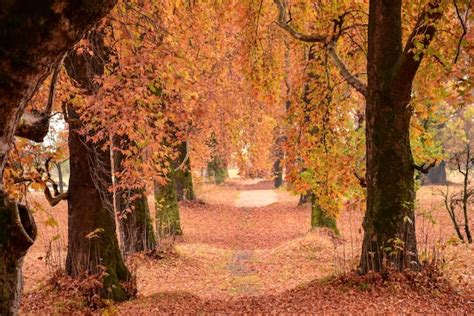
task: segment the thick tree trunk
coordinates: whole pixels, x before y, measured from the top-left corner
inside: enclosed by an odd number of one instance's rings
[[[425,22],[426,14],[433,14],[432,19],[440,18],[439,11],[430,7],[421,15],[414,32],[410,37],[403,53],[402,51],[401,0],[386,1],[380,0],[370,0],[369,23],[368,79],[366,113],[366,152],[367,208],[363,224],[365,232],[360,263],[361,272],[365,273],[371,270],[380,271],[391,264],[397,269],[420,269],[419,264],[415,228],[414,203],[415,199],[414,180],[414,163],[411,150],[409,133],[412,110],[410,105],[412,82],[422,57],[415,58],[414,48],[417,34],[424,31],[427,35],[424,44],[428,45],[434,34],[434,28]]]
[[[156,240],[150,214],[148,202],[145,189],[129,189],[116,192],[116,206],[119,219],[121,244],[123,253],[126,255],[144,251],[148,251],[154,249],[156,245]],[[123,169],[122,165],[125,158],[120,150],[115,150],[113,154],[114,164],[114,171],[120,173]],[[121,148],[127,147],[128,140],[116,137],[114,140],[114,146]]]
[[[315,194],[311,194],[311,228],[328,228],[332,230],[336,235],[340,235],[335,218],[327,214],[327,212],[323,209],[319,203]]]
[[[178,201],[190,201],[195,199],[195,195],[193,187],[193,183],[189,153],[187,153],[187,142],[182,142],[179,147],[179,155],[174,167],[178,168],[175,174],[176,182],[176,189],[177,197]]]
[[[102,297],[119,301],[126,300],[128,296],[122,283],[130,280],[130,274],[124,263],[119,247],[116,233],[113,197],[109,190],[112,183],[110,150],[102,150],[102,144],[88,141],[86,137],[80,134],[83,125],[73,104],[68,104],[67,112],[67,121],[69,125],[69,138],[70,170],[68,206],[68,249],[66,265],[67,273],[72,276],[79,277],[85,274],[103,276],[103,284]],[[105,45],[103,32],[97,30],[88,34],[88,39],[91,44],[92,53],[85,52],[81,54],[71,53],[65,60],[65,66],[69,76],[89,95],[93,95],[99,86],[93,77],[103,75],[111,52],[110,48]]]
[[[144,251],[149,251],[154,249],[156,245],[156,240],[149,209],[148,201],[144,190],[134,190],[130,191],[118,193],[121,196],[117,196],[117,207],[120,213],[119,216],[121,242],[124,254],[126,255]]]
[[[20,301],[22,289],[22,267],[23,259],[26,254],[28,249],[32,246],[37,234],[36,227],[33,217],[29,210],[23,205],[19,205],[9,200],[1,193],[0,202],[0,298],[0,315],[12,315],[16,314]]]
[[[168,175],[168,182],[165,184],[155,184],[155,193],[154,191],[156,214],[156,223],[157,235],[161,238],[171,237],[179,235],[182,235],[182,231],[180,223],[180,217],[175,185],[175,178],[174,171],[171,171]]]
[[[72,276],[79,277],[86,275],[97,275],[103,277],[103,289],[101,293],[102,297],[120,301],[129,298],[122,283],[130,280],[131,276],[123,261],[116,236],[113,203],[109,187],[111,185],[110,152],[101,150],[100,146],[87,141],[85,137],[78,134],[81,124],[71,123],[73,118],[77,121],[77,117],[73,117],[74,112],[69,110],[69,137],[70,171],[68,206],[68,248],[66,264],[67,273]]]

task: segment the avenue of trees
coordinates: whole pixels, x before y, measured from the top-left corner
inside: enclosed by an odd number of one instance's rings
[[[187,233],[180,226],[179,201],[195,200],[192,174],[204,173],[217,184],[225,180],[230,163],[237,165],[242,177],[274,177],[276,187],[285,184],[312,205],[312,227],[328,227],[338,234],[337,217],[348,206],[365,212],[363,241],[358,269],[360,273],[421,269],[415,230],[415,201],[419,179],[443,159],[449,169],[463,174],[463,192],[445,193],[445,204],[460,241],[473,242],[467,216],[474,197],[471,181],[474,152],[472,93],[472,34],[469,30],[471,1],[416,0],[324,1],[315,3],[297,0],[227,1],[172,0],[160,1],[119,0],[83,1],[60,0],[40,1],[13,0],[0,3],[0,316],[17,313],[22,290],[22,261],[38,234],[31,208],[25,205],[26,186],[41,188],[52,207],[65,200],[68,206],[68,249],[65,272],[72,277],[98,276],[102,283],[101,297],[121,302],[133,296],[132,276],[124,258],[132,253],[154,251],[162,240]],[[51,176],[52,169],[68,159],[70,168],[68,188],[60,189]],[[54,127],[52,117],[61,116],[66,127],[56,135],[51,151],[40,144]],[[156,208],[152,219],[147,196],[152,194]]]

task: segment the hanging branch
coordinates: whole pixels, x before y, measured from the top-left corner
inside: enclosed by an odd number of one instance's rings
[[[455,57],[453,63],[456,64],[460,55],[462,42],[467,34],[467,28],[466,23],[469,12],[470,7],[470,3],[466,11],[464,20],[461,15],[460,10],[458,6],[457,0],[453,0],[453,2],[458,20],[459,20],[462,27],[463,31],[457,45],[457,48]]]
[[[289,24],[290,20],[287,15],[287,10],[286,6],[282,0],[273,0],[278,9],[278,17],[276,23],[294,38],[301,41],[311,43],[323,43],[333,64],[338,70],[342,77],[354,88],[365,97],[367,96],[367,89],[365,84],[360,81],[354,75],[353,76],[337,54],[335,46],[337,40],[345,29],[342,26],[346,13],[342,15],[337,19],[332,20],[334,23],[332,32],[326,35],[318,34],[304,34],[296,30]]]

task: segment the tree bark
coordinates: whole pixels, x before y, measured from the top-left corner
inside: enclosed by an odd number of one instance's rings
[[[0,315],[15,315],[19,306],[22,289],[22,269],[23,259],[26,254],[28,249],[32,246],[37,234],[35,222],[31,212],[23,205],[17,204],[6,197],[2,194],[0,198],[0,295]]]
[[[121,244],[123,253],[127,255],[143,251],[148,251],[154,249],[156,245],[156,241],[148,204],[145,188],[141,189],[128,189],[122,190],[116,193],[116,205],[119,218]],[[123,170],[122,163],[125,158],[120,150],[114,150],[114,171],[119,173]],[[120,148],[126,146],[128,140],[124,139],[114,138],[114,144]]]
[[[57,170],[58,176],[59,187],[59,191],[61,194],[64,193],[64,184],[61,162],[57,162],[53,163],[55,164]]]
[[[70,170],[68,206],[68,249],[66,265],[66,270],[69,275],[77,277],[87,274],[102,277],[103,284],[102,297],[120,301],[127,299],[128,295],[125,290],[123,284],[132,278],[124,262],[119,247],[116,233],[113,197],[109,190],[112,184],[111,163],[110,150],[102,150],[102,143],[94,143],[81,134],[83,125],[73,104],[68,104],[66,117],[69,125],[69,138]],[[97,30],[88,34],[92,52],[84,52],[79,55],[72,52],[65,60],[65,66],[68,74],[85,93],[91,95],[98,89],[98,84],[93,78],[104,74],[105,67],[111,52],[110,48],[105,45],[103,32]]]
[[[177,169],[175,174],[176,180],[176,189],[177,197],[178,201],[190,201],[195,199],[195,195],[193,187],[193,182],[191,168],[191,164],[187,146],[187,142],[182,142],[179,146],[179,155],[175,164]]]
[[[365,230],[360,263],[361,272],[365,273],[371,270],[380,271],[391,264],[399,270],[408,269],[416,270],[420,268],[417,249],[414,209],[415,192],[414,187],[414,163],[411,150],[409,133],[412,110],[410,104],[413,80],[423,56],[423,52],[417,52],[415,48],[422,44],[425,48],[429,45],[435,33],[435,26],[427,20],[434,21],[440,18],[439,1],[431,1],[421,13],[413,32],[409,37],[404,51],[402,45],[401,0],[386,1],[380,0],[371,0],[369,14],[369,43],[367,68],[368,80],[366,107],[366,152],[367,208],[363,224]]]
[[[75,115],[74,111],[70,107],[68,113],[69,119],[69,136],[70,172],[68,206],[68,248],[66,264],[66,270],[69,276],[82,277],[86,275],[97,275],[103,278],[103,289],[101,293],[101,297],[121,301],[126,300],[128,296],[122,283],[130,280],[131,276],[123,261],[116,236],[112,196],[108,189],[111,184],[110,161],[110,152],[101,150],[100,145],[92,143],[78,133],[81,126],[80,122]],[[71,118],[75,118],[78,123],[71,123]]]
[[[180,223],[180,219],[178,201],[176,193],[174,169],[168,175],[168,182],[164,184],[155,184],[155,193],[154,191],[156,214],[156,223],[157,235],[161,238],[171,237],[179,235],[182,235],[182,231]]]

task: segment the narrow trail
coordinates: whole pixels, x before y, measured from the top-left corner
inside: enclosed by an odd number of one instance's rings
[[[232,294],[243,295],[241,294],[252,295],[258,288],[259,279],[255,270],[251,266],[254,255],[254,250],[235,250],[233,255],[227,267],[232,275]],[[255,189],[253,190],[239,190],[238,198],[234,201],[234,206],[239,208],[240,211],[248,214],[251,208],[262,207],[278,202],[278,196],[274,189]],[[250,218],[246,216],[244,221],[241,224],[243,229],[252,224]]]

